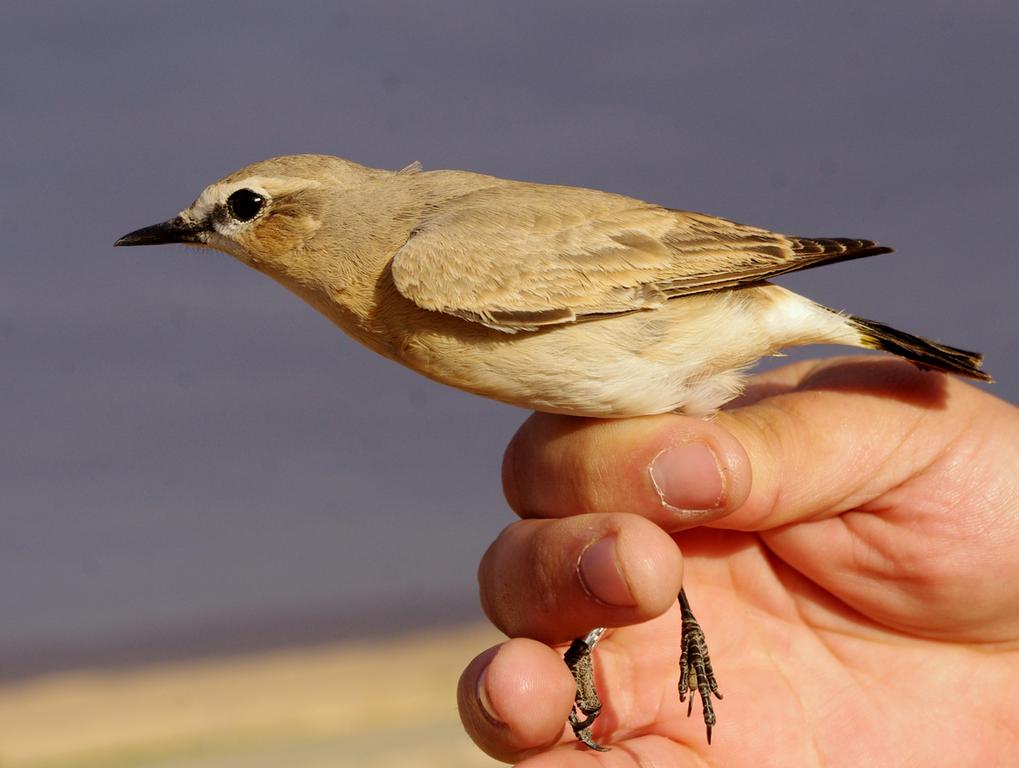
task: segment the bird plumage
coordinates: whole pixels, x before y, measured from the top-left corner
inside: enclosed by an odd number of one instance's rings
[[[460,171],[421,171],[416,164],[392,173],[328,156],[301,155],[269,159],[247,167],[210,186],[172,222],[187,230],[186,241],[222,250],[281,282],[367,346],[438,381],[524,407],[585,416],[618,417],[682,410],[696,415],[711,412],[739,393],[746,370],[759,358],[795,344],[831,343],[888,350],[926,367],[984,379],[978,356],[836,312],[767,282],[769,278],[817,265],[888,252],[892,250],[864,239],[793,237],[703,214],[675,210],[619,195],[588,189],[514,181]],[[248,220],[238,220],[229,201],[240,189],[265,202]]]
[[[423,308],[453,314],[506,332],[527,331],[582,319],[659,308],[670,299],[758,282],[784,273],[824,263],[891,251],[866,240],[792,238],[702,214],[672,210],[604,193],[515,182],[489,187],[469,194],[423,218],[392,260],[392,276],[400,292]]]

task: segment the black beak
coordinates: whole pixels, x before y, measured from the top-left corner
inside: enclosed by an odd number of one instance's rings
[[[165,222],[139,229],[123,236],[114,243],[115,246],[129,246],[152,245],[175,243],[196,243],[201,242],[199,235],[204,228],[200,225],[178,216]]]

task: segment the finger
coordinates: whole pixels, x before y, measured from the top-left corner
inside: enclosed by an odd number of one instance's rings
[[[600,514],[553,520],[524,520],[508,526],[484,555],[479,571],[482,606],[493,623],[509,636],[526,636],[552,643],[564,642],[597,626],[623,626],[640,622],[662,614],[674,604],[682,580],[682,558],[672,539],[659,527],[636,515]]]
[[[528,419],[510,443],[503,461],[504,492],[512,508],[523,517],[565,517],[584,513],[625,512],[641,515],[669,531],[701,524],[726,514],[740,505],[750,490],[750,469],[746,454],[739,442],[717,424],[674,414],[621,420],[594,420],[538,413]]]
[[[521,638],[511,640],[483,653],[473,660],[461,676],[458,687],[458,707],[466,731],[482,750],[499,760],[514,761],[526,755],[558,743],[564,737],[564,727],[573,704],[575,685],[572,677],[558,652],[544,644]]]
[[[757,373],[750,378],[741,395],[724,406],[725,410],[751,405],[768,397],[774,397],[796,389],[800,383],[819,369],[831,364],[836,358],[805,360],[773,368]],[[836,359],[849,359],[844,356]]]
[[[563,747],[530,758],[518,764],[516,768],[596,768],[600,766],[607,768],[645,768],[649,766],[669,766],[673,768],[703,768],[707,763],[689,748],[663,736],[649,735],[625,740],[618,744],[613,744],[610,752],[596,753]]]
[[[752,531],[772,529],[791,523],[829,518],[863,506],[914,477],[936,461],[977,418],[984,394],[954,378],[940,373],[921,371],[901,361],[868,358],[844,358],[797,366],[778,375],[785,390],[748,405],[719,413],[716,421],[744,446],[753,467],[752,490],[738,510],[712,523],[715,527]],[[788,374],[801,375],[793,387]]]
[[[744,530],[763,530],[793,522],[835,515],[871,501],[929,465],[970,423],[988,396],[954,378],[920,370],[900,361],[869,358],[843,358],[789,365],[756,379],[746,405],[721,412],[712,423],[672,415],[613,421],[597,421],[536,414],[525,423],[509,446],[504,463],[504,489],[513,508],[524,517],[556,517],[595,511],[628,512],[644,516],[671,531],[697,524]],[[709,448],[720,474],[712,475],[710,461],[697,456],[701,448]],[[720,486],[723,490],[714,507],[708,502]]]
[[[482,653],[467,667],[458,684],[458,706],[467,733],[485,752],[501,760],[512,761],[528,758],[527,766],[590,765],[621,766],[661,764],[673,766],[700,765],[690,747],[704,748],[702,721],[686,717],[687,706],[677,696],[676,648],[681,624],[678,605],[665,615],[639,626],[614,630],[604,637],[595,653],[595,667],[603,708],[594,726],[595,740],[612,746],[609,753],[595,753],[580,747],[566,722],[574,700],[574,682],[559,652],[532,640],[514,639]],[[743,700],[753,699],[747,690]],[[585,759],[575,764],[575,755]],[[664,739],[646,734],[659,733]]]

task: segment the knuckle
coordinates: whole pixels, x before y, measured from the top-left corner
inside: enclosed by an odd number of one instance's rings
[[[599,459],[598,455],[585,444],[581,444],[568,453],[558,474],[561,479],[562,487],[567,493],[571,514],[583,514],[610,511],[607,507],[606,491],[611,487],[611,478],[607,477],[606,468]]]
[[[562,544],[538,521],[525,520],[514,523],[503,530],[482,557],[478,574],[482,609],[490,620],[508,635],[515,636],[554,620],[561,612],[567,591],[562,582]]]

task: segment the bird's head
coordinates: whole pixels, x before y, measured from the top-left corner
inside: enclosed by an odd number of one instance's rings
[[[271,272],[300,251],[322,226],[333,204],[348,191],[354,191],[379,172],[336,157],[320,155],[296,155],[269,159],[248,166],[208,186],[190,206],[169,220],[131,232],[115,241],[117,246],[129,246],[182,243],[223,251],[256,268]]]

